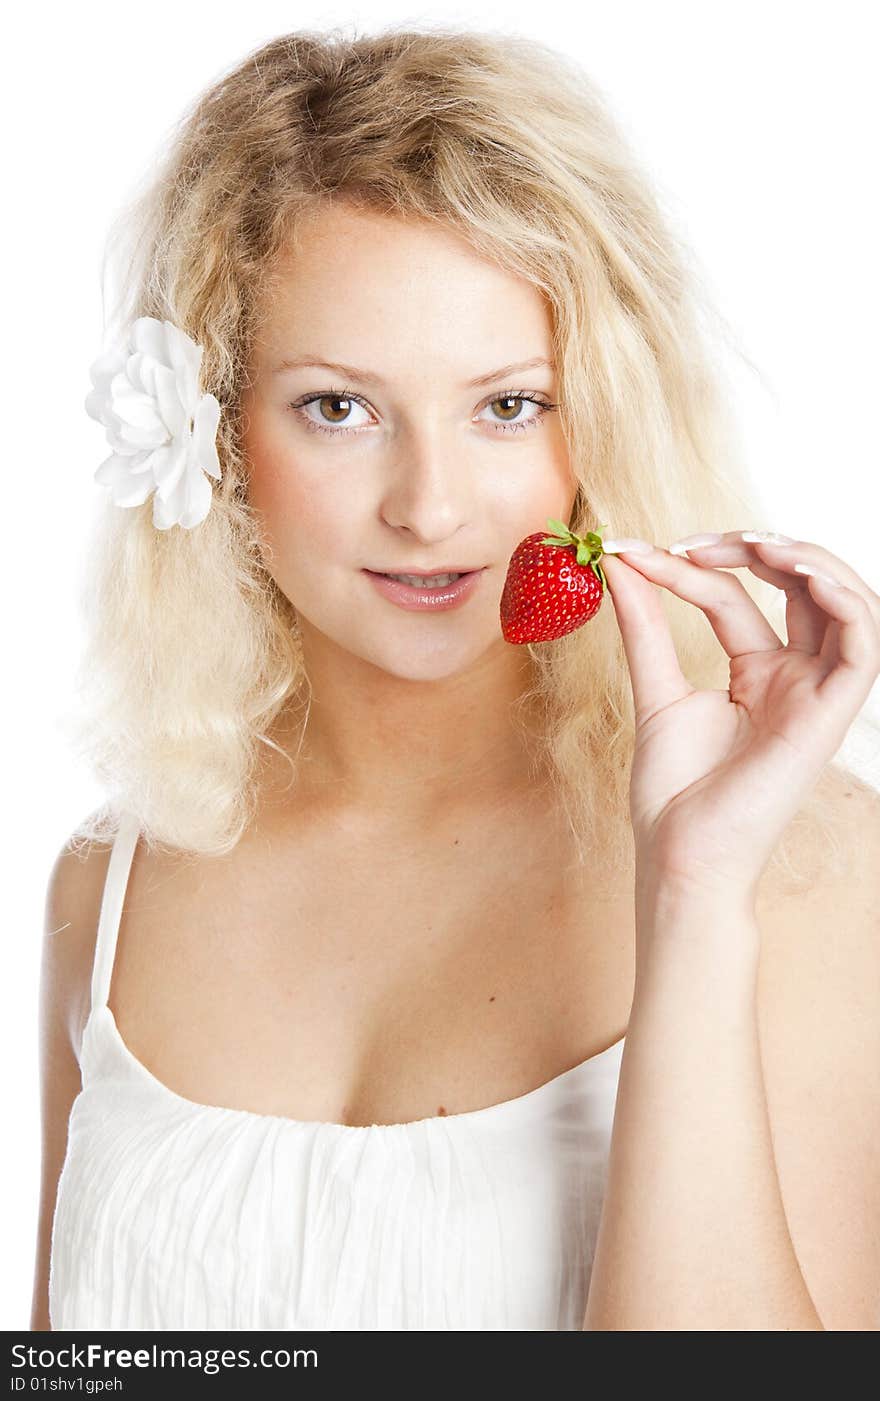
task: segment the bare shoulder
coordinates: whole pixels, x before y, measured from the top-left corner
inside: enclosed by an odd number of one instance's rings
[[[846,906],[851,911],[877,912],[876,902],[880,877],[880,792],[857,776],[839,771],[829,777],[824,792],[826,806],[833,821],[832,833],[839,859],[828,859],[824,834],[793,825],[788,836],[797,867],[810,875],[807,884],[795,886],[784,871],[768,869],[758,891],[757,911],[764,916],[763,928],[768,975],[773,957],[786,954],[793,940],[802,946],[807,939],[817,952],[828,947],[815,922],[803,923],[806,910],[825,911]],[[868,937],[871,930],[855,920],[848,927],[868,956],[877,951],[875,938]]]
[[[760,892],[757,913],[763,939],[758,987],[759,1029],[766,1092],[780,1185],[796,1255],[820,1316],[828,1329],[880,1330],[880,1239],[876,1231],[880,1202],[880,793],[859,780],[840,777],[830,797],[840,822],[837,839],[845,849],[841,872],[823,865],[808,833],[794,853],[805,865],[818,856],[816,879],[804,890],[793,891],[782,878],[773,877]]]
[[[42,973],[44,995],[51,995],[56,1012],[63,1021],[78,1060],[82,1028],[89,1010],[91,976],[98,922],[112,843],[84,840],[71,836],[56,855],[46,884]]]
[[[70,1111],[81,1086],[79,1059],[81,1028],[89,1006],[90,977],[100,905],[111,845],[68,840],[54,860],[46,886],[39,991],[39,1067],[41,1138],[41,1173],[31,1315],[31,1330],[49,1330],[49,1288],[51,1236],[59,1179],[66,1153]]]

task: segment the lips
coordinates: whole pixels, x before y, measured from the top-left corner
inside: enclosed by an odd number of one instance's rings
[[[445,611],[462,605],[478,586],[485,569],[461,572],[461,577],[447,585],[435,587],[417,587],[389,577],[383,573],[367,570],[363,571],[373,580],[375,586],[388,601],[410,611],[425,612]]]
[[[414,581],[418,581],[421,586],[433,588],[447,587],[469,575],[470,571],[447,571],[432,575],[414,574],[416,575],[385,573],[379,576],[386,579],[415,586]],[[432,584],[427,583],[432,579],[440,582]]]
[[[467,566],[451,566],[447,567],[440,567],[430,570],[423,570],[403,568],[395,570],[380,571],[368,570],[366,572],[387,576],[395,576],[406,575],[421,578],[426,578],[440,576],[448,574],[466,574],[478,571],[481,567]]]

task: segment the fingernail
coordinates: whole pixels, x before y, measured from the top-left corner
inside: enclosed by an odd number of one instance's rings
[[[803,575],[809,575],[836,587],[842,587],[840,581],[804,563],[797,562],[793,567],[795,571]]]
[[[669,546],[669,553],[683,555],[687,553],[689,549],[721,543],[722,535],[718,533],[703,533],[689,536],[675,542]]]
[[[603,541],[603,549],[605,553],[648,553],[653,551],[654,547],[651,543],[637,538],[622,538],[610,538]]]
[[[748,542],[761,542],[782,545],[788,545],[794,543],[793,539],[785,535],[770,531],[742,531],[741,536],[742,540]]]

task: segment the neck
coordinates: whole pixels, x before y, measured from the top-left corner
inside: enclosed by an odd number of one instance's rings
[[[533,702],[516,705],[532,681],[532,663],[527,651],[500,644],[465,671],[447,679],[423,681],[395,676],[347,653],[344,666],[321,650],[305,658],[311,693],[281,712],[268,735],[297,765],[297,776],[291,785],[290,767],[280,755],[268,750],[266,797],[273,807],[313,800],[334,809],[367,812],[373,822],[419,821],[455,808],[496,807],[540,786],[545,768],[539,752],[539,734]]]

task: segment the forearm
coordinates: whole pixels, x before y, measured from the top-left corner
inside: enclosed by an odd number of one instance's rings
[[[756,991],[759,932],[752,914],[674,900],[644,904],[651,929],[639,928],[639,941],[649,952],[637,971],[636,986],[622,1061],[606,1188],[584,1322],[588,1330],[821,1330],[823,1326],[806,1287],[790,1238],[774,1159],[759,1049]]]

